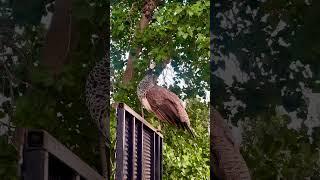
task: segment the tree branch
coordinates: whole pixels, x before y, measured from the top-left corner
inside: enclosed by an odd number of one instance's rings
[[[34,87],[30,84],[32,83],[26,82],[24,81],[19,79],[12,74],[9,69],[6,65],[5,62],[1,62],[0,60],[0,63],[4,68],[9,78],[12,82],[14,81],[19,82],[25,85],[27,86],[25,87]]]
[[[138,28],[137,27],[137,31],[140,33],[143,33],[143,31],[148,25],[151,20],[152,17],[155,9],[156,9],[158,2],[157,0],[145,0],[144,5],[142,9],[142,13]],[[123,78],[123,82],[124,84],[128,84],[131,80],[133,77],[134,70],[133,63],[134,59],[139,56],[140,53],[142,49],[142,47],[138,47],[134,50],[135,54],[134,56],[131,52],[129,52],[129,56],[127,61],[127,65]]]
[[[72,30],[71,11],[72,5],[71,0],[57,0],[55,6],[55,11],[53,15],[51,24],[46,37],[46,43],[43,50],[43,59],[42,63],[47,67],[48,67],[52,74],[57,75],[61,72],[63,65],[67,62],[70,51],[71,40],[72,36]]]

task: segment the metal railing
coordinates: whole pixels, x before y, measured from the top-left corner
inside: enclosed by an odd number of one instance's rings
[[[163,135],[156,130],[153,126],[144,119],[137,113],[124,103],[117,103],[117,134],[116,138],[117,142],[116,147],[116,179],[153,180],[162,180],[162,155]]]
[[[22,176],[24,180],[60,180],[64,179],[77,180],[103,180],[103,177],[71,151],[56,139],[47,132],[43,130],[35,129],[26,129],[23,152]]]

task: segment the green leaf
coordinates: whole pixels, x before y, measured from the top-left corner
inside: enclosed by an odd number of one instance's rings
[[[6,113],[2,111],[0,111],[0,119],[5,117],[6,115]]]

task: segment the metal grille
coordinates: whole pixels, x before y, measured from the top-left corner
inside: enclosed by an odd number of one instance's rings
[[[153,133],[147,131],[149,130],[145,129],[144,128],[143,135],[144,139],[143,144],[143,154],[144,152],[143,159],[143,163],[144,169],[145,179],[151,179],[153,159],[152,154],[153,156],[153,151],[154,147],[153,146]]]
[[[48,166],[49,170],[48,171],[48,180],[60,180],[75,179],[75,176],[73,170],[69,167],[65,165],[65,164],[55,157],[51,155],[49,155],[49,159]]]
[[[125,138],[124,149],[124,163],[123,167],[124,169],[124,173],[123,175],[124,179],[128,179],[127,178],[129,174],[128,166],[129,162],[128,164],[129,158],[129,140],[130,134],[129,136],[130,130],[130,128],[125,128],[125,136],[124,140]],[[128,127],[129,125],[128,121],[126,119],[125,123],[125,127]]]
[[[116,159],[116,179],[130,179],[138,180],[142,179],[149,180],[162,180],[162,140],[163,136],[153,127],[137,113],[123,103],[119,103],[117,110],[117,136]]]

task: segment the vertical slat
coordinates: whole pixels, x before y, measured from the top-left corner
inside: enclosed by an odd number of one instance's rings
[[[162,172],[161,169],[162,156],[161,141],[162,139],[159,135],[158,138],[158,180],[159,180],[163,179],[161,177]]]
[[[143,165],[142,160],[143,152],[142,154],[143,150],[143,144],[142,127],[143,126],[142,123],[139,121],[136,122],[137,129],[136,127],[137,133],[136,131],[137,135],[137,154],[136,152],[137,156],[137,179],[140,180],[142,179],[143,166],[141,165]]]
[[[130,165],[129,167],[130,161],[130,128],[130,115],[126,110],[125,113],[125,118],[124,139],[124,144],[123,167],[123,179],[127,180],[130,172]]]
[[[124,165],[125,161],[124,163],[125,156],[127,152],[125,152],[126,139],[125,139],[126,123],[126,112],[124,109],[123,113],[124,115],[123,122],[122,133],[123,131],[122,140],[122,158],[123,156],[121,163],[122,161],[122,179],[125,179],[123,178],[125,174],[124,173]]]
[[[147,156],[149,155],[148,150],[149,150],[148,147],[150,145],[149,143],[149,139],[145,128],[143,128],[143,171],[144,179],[147,180],[148,180],[149,177],[148,176],[149,170],[147,162],[146,162],[148,157]]]
[[[48,180],[48,152],[40,149],[35,149],[37,150],[29,150],[26,152],[24,152],[24,173],[24,180]]]
[[[145,174],[144,176],[145,169],[143,161],[144,152],[143,151],[144,142],[143,133],[144,126],[142,122],[141,124],[141,178],[144,180],[145,178]]]
[[[152,132],[152,138],[151,142],[152,142],[151,148],[152,146],[151,153],[152,151],[151,156],[151,179],[154,180],[156,179],[155,175],[156,175],[155,171],[156,165],[155,156],[156,158],[155,145],[155,132]]]
[[[134,153],[135,149],[134,142],[135,136],[134,131],[135,133],[134,126],[135,128],[134,121],[134,117],[126,111],[126,146],[125,144],[126,150],[126,158],[127,162],[126,163],[127,172],[124,174],[127,176],[123,176],[130,180],[134,178],[134,161],[135,155]]]
[[[164,139],[160,138],[160,160],[159,158],[160,162],[160,180],[162,180],[163,168],[162,160],[163,158],[162,152],[163,146],[163,140]]]
[[[48,180],[49,174],[49,170],[48,172],[49,168],[49,154],[46,150],[44,153],[44,180]]]
[[[160,157],[161,159],[160,155],[161,151],[160,150],[160,136],[156,135],[155,138],[155,151],[156,149],[155,154],[155,178],[156,180],[160,180]]]
[[[131,169],[132,169],[130,178],[133,179],[135,178],[135,170],[136,166],[135,168],[136,156],[135,158],[136,154],[135,152],[136,148],[135,150],[136,145],[135,134],[135,119],[137,119],[133,116],[131,123],[132,125],[132,142],[131,140],[132,144],[132,160]]]
[[[116,175],[117,179],[123,177],[123,164],[124,146],[124,140],[125,122],[125,111],[122,106],[120,104],[117,110],[117,135],[116,140],[117,138],[116,160],[117,164],[116,165]]]
[[[141,180],[141,175],[139,178],[139,173],[141,170],[139,169],[143,168],[138,164],[141,163],[141,152],[140,154],[141,148],[140,149],[141,143],[141,122],[139,121],[135,121],[135,159],[136,159],[134,163],[135,167],[134,175],[134,179],[138,179],[140,178]]]
[[[75,173],[72,178],[72,180],[81,180],[80,175]]]
[[[157,159],[158,157],[157,162],[157,167],[158,165],[157,170],[158,174],[157,172],[158,177],[157,180],[160,180],[161,178],[161,172],[162,174],[161,169],[161,153],[162,155],[161,146],[161,138],[162,137],[158,136],[157,141],[158,145],[157,146],[158,153],[157,154]]]
[[[138,147],[138,154],[139,156],[138,161],[138,165],[139,169],[138,167],[139,171],[138,169],[138,175],[137,179],[139,180],[144,179],[143,173],[144,169],[143,164],[143,123],[139,124],[141,125],[139,129],[140,132],[139,133],[140,145]]]

